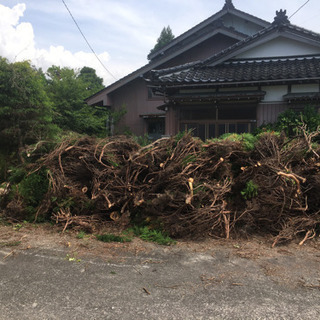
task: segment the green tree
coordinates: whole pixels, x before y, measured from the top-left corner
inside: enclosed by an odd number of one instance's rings
[[[86,95],[87,97],[92,95],[96,93],[104,88],[103,81],[103,79],[97,76],[96,71],[95,69],[88,67],[84,66],[80,71],[78,78],[79,79],[85,83],[86,87],[87,94]]]
[[[173,34],[171,29],[170,26],[163,28],[155,46],[154,47],[150,52],[148,58],[153,53],[157,51],[173,40],[175,37]]]
[[[34,68],[26,61],[22,62],[10,63],[4,58],[0,58],[0,149],[2,154],[16,153],[21,161],[23,161],[22,152],[28,144],[32,144],[40,140],[46,139],[53,136],[58,131],[57,127],[52,124],[52,115],[50,102],[45,91],[45,80],[43,72]]]
[[[47,71],[47,89],[48,95],[52,103],[54,112],[54,123],[64,130],[69,131],[74,131],[80,133],[92,135],[102,136],[106,134],[105,124],[108,116],[108,111],[87,106],[84,101],[85,98],[102,89],[102,79],[97,77],[94,69],[86,67],[82,68],[80,72],[74,70],[66,67],[62,68],[57,66],[52,66]]]

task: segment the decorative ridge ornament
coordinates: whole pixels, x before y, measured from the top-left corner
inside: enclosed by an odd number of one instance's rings
[[[225,0],[225,4],[224,5],[223,10],[235,9],[234,4],[233,6],[232,0]]]
[[[287,15],[286,14],[286,10],[279,9],[281,10],[277,11],[276,10],[276,15],[272,24],[275,25],[279,25],[290,24],[290,22]]]

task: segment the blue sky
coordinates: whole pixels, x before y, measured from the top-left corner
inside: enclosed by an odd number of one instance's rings
[[[64,0],[83,32],[100,59],[117,79],[124,76],[147,63],[147,56],[150,50],[154,46],[163,27],[170,25],[175,36],[179,35],[220,10],[224,4],[225,0],[164,0],[160,1],[152,0]],[[106,86],[116,80],[107,73],[95,58],[82,37],[61,0],[0,0],[0,56],[6,57],[10,61],[30,60],[33,64],[44,69],[54,64],[74,68],[80,68],[85,65],[95,68],[99,76],[103,77]],[[275,15],[275,11],[281,9],[287,9],[288,17],[307,1],[305,0],[232,0],[235,7],[240,10],[272,22]],[[320,33],[320,0],[310,0],[299,12],[290,19],[291,23]]]

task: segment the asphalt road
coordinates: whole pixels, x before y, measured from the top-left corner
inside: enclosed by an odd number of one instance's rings
[[[199,252],[178,247],[166,248],[154,245],[148,252],[134,253],[129,252],[106,259],[93,256],[77,256],[66,248],[17,250],[5,247],[0,249],[0,320],[39,319],[119,319],[123,320],[144,319],[184,319],[320,319],[320,253],[281,249],[270,255],[257,254],[250,256],[247,251],[222,247]]]

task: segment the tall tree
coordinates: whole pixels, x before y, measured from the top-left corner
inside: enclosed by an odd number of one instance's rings
[[[79,72],[69,68],[63,68],[56,66],[52,66],[47,71],[47,90],[49,97],[52,102],[54,113],[54,122],[62,129],[86,134],[102,136],[106,134],[106,127],[107,111],[98,110],[85,104],[84,99],[102,88],[102,79],[96,76],[95,70],[87,67],[84,68]]]
[[[87,94],[86,92],[87,97],[96,93],[104,88],[103,81],[103,79],[97,76],[96,71],[95,69],[85,66],[80,71],[78,78],[79,79],[85,83]]]
[[[148,59],[150,55],[163,47],[175,38],[170,27],[170,26],[163,28],[155,46],[154,47],[150,52],[148,57]]]
[[[40,71],[32,67],[29,62],[23,62],[9,63],[5,58],[0,58],[0,146],[1,152],[17,152],[21,159],[21,152],[27,144],[32,144],[57,132],[57,128],[52,123],[52,115],[50,102],[45,91],[45,81],[44,74]]]

